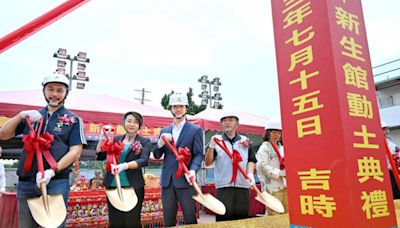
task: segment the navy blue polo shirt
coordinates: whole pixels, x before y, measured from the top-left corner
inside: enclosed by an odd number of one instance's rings
[[[80,117],[67,109],[63,106],[61,107],[51,115],[49,115],[47,106],[39,111],[43,117],[42,133],[47,132],[54,136],[54,140],[51,145],[50,152],[56,161],[58,161],[69,151],[69,147],[81,144],[87,144],[84,132],[84,127],[83,122]],[[35,181],[36,173],[38,172],[35,154],[32,163],[31,171],[27,173],[24,173],[23,168],[26,155],[24,150],[20,158],[17,171],[18,176],[24,181]],[[17,126],[16,135],[22,134],[26,135],[30,131],[24,118],[23,121]],[[68,168],[62,171],[52,179],[63,178],[68,178],[71,170]],[[32,124],[34,130],[38,130],[40,121]],[[46,160],[44,158],[44,170],[49,169],[50,167]],[[62,117],[66,117],[70,120],[63,120]]]

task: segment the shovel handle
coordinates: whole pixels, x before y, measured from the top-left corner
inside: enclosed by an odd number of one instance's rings
[[[221,147],[226,154],[232,159],[233,157],[232,155],[227,148],[225,144],[224,146],[218,139],[214,138],[215,143],[220,147]],[[250,179],[247,174],[241,166],[239,164],[238,168],[239,170],[242,174],[247,180],[251,180]],[[254,183],[254,186],[256,189],[255,185]]]
[[[113,172],[116,184],[117,191],[121,200],[123,201],[124,200],[123,197],[121,185],[120,180],[119,174],[118,170],[112,169],[111,172]],[[116,162],[116,158],[114,154],[112,155],[113,157],[113,163],[114,165],[118,164]]]
[[[174,154],[177,159],[179,155],[175,146],[174,146],[169,142],[165,136],[162,136],[162,139],[164,142],[169,148],[173,153]],[[183,168],[184,173],[186,174],[190,173],[189,172],[186,165],[184,165]],[[172,138],[172,143],[175,144],[173,140]],[[191,181],[193,184],[193,181],[191,177]]]

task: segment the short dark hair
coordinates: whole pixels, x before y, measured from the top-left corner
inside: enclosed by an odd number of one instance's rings
[[[125,121],[128,115],[133,115],[135,118],[139,123],[139,127],[140,129],[143,123],[143,119],[142,115],[137,112],[132,111],[128,111],[130,112],[125,113],[122,120],[122,123],[125,124]]]
[[[282,131],[278,129],[266,129],[265,134],[263,138],[263,141],[268,141],[269,143],[270,139],[270,135],[271,131]],[[281,139],[277,142],[280,143],[282,145],[283,145],[282,136]]]

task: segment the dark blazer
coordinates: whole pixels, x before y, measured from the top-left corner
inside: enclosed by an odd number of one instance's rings
[[[176,143],[177,147],[188,147],[192,155],[188,168],[189,170],[193,170],[197,172],[201,165],[203,159],[204,141],[204,133],[202,129],[196,125],[189,122],[186,122],[184,126]],[[175,174],[178,168],[178,163],[175,156],[171,150],[165,145],[159,149],[156,144],[155,150],[153,151],[154,157],[158,159],[165,153],[163,162],[161,178],[161,187],[168,187],[171,182],[177,188],[185,188],[190,187],[184,176],[175,179]],[[162,133],[172,133],[172,125],[169,125],[161,130],[160,137]]]
[[[141,136],[137,135],[135,140],[141,142],[139,143],[143,146],[141,151],[137,156],[131,148],[126,157],[125,162],[136,161],[138,165],[138,169],[129,169],[125,171],[129,182],[132,187],[136,190],[144,187],[144,180],[142,171],[141,167],[147,166],[148,164],[149,157],[152,146],[150,140]],[[111,172],[107,172],[103,181],[103,185],[108,189],[114,177]],[[105,160],[107,155],[105,152],[99,152],[97,155],[97,160]],[[121,141],[124,139],[125,135],[121,136],[114,137],[114,141]]]

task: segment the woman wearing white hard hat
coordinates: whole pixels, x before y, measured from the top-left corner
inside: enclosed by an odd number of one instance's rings
[[[275,197],[281,201],[284,206],[285,212],[287,212],[287,203],[288,199],[286,185],[286,170],[284,164],[284,153],[282,139],[282,131],[281,122],[278,120],[268,120],[266,127],[266,131],[263,140],[264,141],[260,146],[256,154],[257,162],[256,166],[257,174],[259,178],[262,185],[262,189],[268,192]],[[270,215],[275,215],[276,213],[271,210],[266,209],[266,213]]]
[[[164,227],[176,226],[176,218],[178,206],[178,201],[182,209],[185,224],[193,224],[197,223],[196,214],[196,207],[193,198],[194,190],[191,185],[190,179],[195,177],[195,173],[199,170],[203,159],[204,137],[204,133],[201,128],[187,121],[185,117],[188,106],[188,99],[186,95],[175,93],[170,96],[169,101],[171,112],[174,117],[173,123],[163,128],[160,133],[160,137],[158,141],[157,146],[153,153],[155,158],[158,159],[164,156],[163,166],[161,176],[162,198],[164,221]],[[183,148],[187,147],[191,153],[190,160],[187,165],[189,173],[177,178],[175,176],[179,167],[178,162],[172,151],[168,147],[163,140],[163,136],[169,141],[175,140],[177,148]]]
[[[236,130],[239,123],[239,118],[236,113],[225,111],[220,119],[221,126],[223,131],[222,135],[219,134],[212,136],[205,158],[205,163],[207,167],[214,163],[214,181],[216,189],[216,198],[222,202],[226,208],[226,213],[223,215],[216,215],[216,221],[224,221],[248,218],[248,214],[250,206],[249,188],[255,183],[254,176],[254,172],[256,160],[254,150],[253,152],[251,142],[246,136],[239,134]],[[240,172],[236,173],[231,159],[221,147],[216,144],[215,139],[219,140],[219,142],[223,142],[227,145],[227,149],[232,155],[236,152],[240,153],[242,160],[239,164],[251,180],[247,180]]]
[[[398,167],[394,167],[399,169],[400,163],[400,157],[399,159],[400,152],[399,148],[392,140],[390,136],[390,131],[388,123],[384,121],[381,121],[381,127],[384,135],[386,139],[387,144],[394,160]],[[390,164],[389,160],[387,158],[388,167],[392,186],[393,198],[396,199],[400,199],[400,191],[394,176],[393,169]]]

